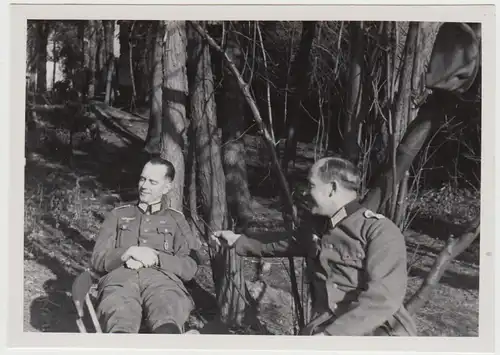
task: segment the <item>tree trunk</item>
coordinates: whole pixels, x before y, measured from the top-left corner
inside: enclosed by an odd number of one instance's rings
[[[152,44],[154,56],[153,59],[151,75],[152,89],[150,95],[150,113],[148,131],[146,141],[145,150],[151,154],[156,154],[160,152],[160,146],[162,127],[162,115],[163,71],[162,63],[163,51],[162,46],[164,34],[164,27],[162,21],[154,23]]]
[[[37,59],[38,55],[37,52],[37,43],[38,39],[37,30],[37,26],[36,22],[28,21],[27,34],[27,55],[26,60],[27,76],[26,78],[27,82],[26,84],[29,91],[34,92],[36,91],[37,63]]]
[[[351,38],[350,53],[350,59],[349,82],[350,87],[348,97],[348,107],[347,118],[344,129],[344,140],[343,144],[345,157],[352,161],[353,163],[357,163],[359,156],[359,146],[357,141],[360,117],[361,104],[362,100],[364,54],[365,50],[363,28],[363,22],[358,22],[354,21],[349,23],[350,34]]]
[[[418,28],[418,22],[411,22],[409,28],[405,45],[404,56],[399,83],[394,105],[395,105],[393,116],[394,122],[394,139],[397,146],[401,140],[401,138],[406,130],[408,123],[408,116],[410,104],[413,67],[413,63],[415,52],[415,47],[417,42]]]
[[[105,56],[107,62],[106,67],[107,73],[106,77],[105,98],[105,103],[109,106],[112,100],[114,77],[115,75],[115,67],[114,44],[114,21],[103,21],[104,40]]]
[[[56,68],[58,59],[56,55],[56,33],[57,29],[55,28],[54,27],[52,42],[52,58],[53,66],[52,77],[51,90],[54,90],[56,79]]]
[[[143,47],[143,52],[141,56],[140,69],[140,73],[150,73],[152,70],[152,66],[154,55],[154,41],[153,41],[155,33],[154,33],[157,21],[148,21],[147,26],[145,30],[145,44]],[[141,102],[147,103],[149,102],[151,86],[152,82],[140,75],[141,89],[139,94]]]
[[[230,217],[236,221],[235,225],[237,229],[244,230],[248,224],[252,216],[251,205],[251,199],[248,184],[245,148],[243,140],[243,135],[245,120],[244,99],[238,85],[236,78],[228,71],[223,71],[223,85],[222,94],[219,101],[221,105],[219,112],[223,128],[222,133],[223,143],[223,159],[226,182],[227,199]],[[235,33],[229,32],[228,37],[226,51],[229,57],[239,70],[241,68],[241,60],[242,52],[237,43],[234,37]]]
[[[414,159],[428,138],[439,126],[440,120],[453,102],[450,98],[451,92],[464,92],[470,88],[470,83],[474,80],[476,71],[470,65],[478,65],[477,57],[472,58],[475,62],[468,62],[471,58],[466,56],[461,56],[464,45],[469,46],[466,50],[479,51],[479,42],[471,41],[469,36],[462,29],[461,24],[451,24],[447,27],[441,26],[435,40],[430,58],[430,66],[426,71],[426,87],[437,87],[442,90],[436,90],[429,96],[419,109],[417,117],[409,125],[396,153],[396,170],[394,175],[390,165],[386,165],[378,176],[370,190],[363,199],[363,205],[377,212],[390,196],[393,183],[398,183],[411,165]],[[470,71],[464,71],[450,72],[462,65]],[[452,39],[461,44],[454,47],[449,45]],[[467,43],[459,42],[468,39]],[[442,65],[446,62],[450,65]]]
[[[249,86],[244,80],[241,74],[236,67],[227,54],[201,26],[197,23],[192,21],[191,24],[195,29],[209,44],[218,54],[222,55],[224,62],[229,68],[231,72],[235,77],[247,103],[249,105],[255,121],[263,135],[265,143],[270,153],[273,167],[275,171],[282,190],[281,196],[285,207],[283,211],[284,218],[287,214],[292,222],[297,223],[298,219],[294,209],[293,202],[288,184],[284,174],[280,167],[275,148],[272,138],[264,124],[261,116],[254,99],[250,93]],[[299,324],[303,327],[303,312],[295,278],[295,272],[293,266],[293,258],[289,257],[292,286],[292,290],[299,314]]]
[[[210,53],[208,46],[203,44],[200,35],[189,26],[189,38],[190,58],[189,65],[191,96],[191,115],[195,129],[198,167],[198,177],[203,213],[203,217],[208,224],[205,237],[208,241],[209,232],[219,229],[224,229],[228,227],[227,216],[226,193],[227,189],[221,157],[220,140],[218,135],[213,77],[212,73]],[[245,300],[240,296],[245,294],[245,285],[242,270],[242,258],[237,258],[234,250],[228,250],[212,257],[212,267],[221,320],[226,324],[237,325],[242,325],[245,312]],[[235,284],[229,282],[230,277]]]
[[[200,234],[201,228],[199,221],[197,197],[198,193],[197,190],[197,163],[196,140],[196,131],[192,116],[188,131],[188,150],[186,166],[187,167],[185,181],[186,186],[185,189],[185,195],[187,196],[187,200],[190,219],[189,221],[193,234],[199,238],[204,238],[205,236]],[[188,76],[191,75],[188,67]]]
[[[136,81],[134,73],[133,49],[134,48],[133,39],[135,25],[137,21],[133,21],[131,26],[130,26],[128,39],[129,43],[128,61],[129,65],[130,74],[131,90],[132,90],[131,97],[130,110],[134,111],[136,107],[137,98]]]
[[[87,64],[86,60],[85,43],[85,31],[86,21],[80,20],[82,21],[78,21],[77,28],[77,33],[78,41],[80,48],[80,67],[76,69],[73,74],[73,80],[74,88],[79,91],[85,101],[87,93],[88,88],[86,79],[85,68]]]
[[[410,123],[403,138],[396,151],[395,170],[393,174],[392,163],[390,162],[384,166],[381,174],[379,174],[368,192],[363,199],[362,203],[365,207],[374,211],[378,211],[388,200],[392,196],[393,186],[394,183],[398,184],[409,169],[414,159],[431,134],[434,133],[439,126],[441,118],[447,108],[445,105],[450,103],[448,93],[436,91],[430,96],[425,104],[420,109],[418,115],[415,120]],[[436,111],[435,107],[440,107],[441,111]]]
[[[288,102],[289,107],[287,111],[289,114],[286,127],[287,137],[285,147],[285,151],[282,163],[282,167],[286,176],[288,171],[288,167],[291,160],[295,161],[296,150],[297,146],[297,138],[296,134],[299,127],[300,115],[302,111],[301,104],[308,87],[309,70],[311,66],[310,53],[316,30],[316,21],[304,21],[303,24],[300,45],[297,56],[292,65],[291,72],[292,80],[291,87],[294,92],[293,96]]]
[[[99,20],[95,21],[96,25],[96,89],[96,93],[101,93],[105,92],[105,88],[107,75],[105,69],[104,69],[107,63],[105,36],[104,35],[104,21]]]
[[[93,98],[95,96],[96,84],[96,70],[97,48],[97,34],[98,24],[96,20],[89,20],[89,43],[88,47],[89,63],[89,72],[88,70],[89,79],[88,94],[89,98]]]
[[[37,92],[42,93],[46,92],[47,84],[47,49],[49,29],[49,24],[44,21],[39,21],[36,23],[37,35],[36,45],[37,51],[37,64],[36,66],[37,76],[36,80],[37,84],[36,88]]]
[[[391,115],[392,125],[391,150],[394,164],[394,155],[401,140],[401,138],[404,134],[408,125],[408,116],[410,111],[411,90],[414,58],[415,54],[415,49],[418,32],[418,22],[410,22],[405,44],[404,55],[400,72],[398,89],[393,106],[394,110]],[[406,196],[406,192],[401,190],[395,182],[390,192],[391,198],[387,213],[394,222],[398,224],[397,218],[405,213],[398,210],[398,189],[402,195],[400,200],[405,202]],[[393,76],[396,74],[393,72]]]
[[[106,80],[105,99],[105,103],[106,105],[110,105],[112,100],[111,99],[113,91],[112,90],[113,84],[113,80],[115,68],[115,60],[112,54],[108,57],[107,72]]]
[[[166,159],[172,162],[176,171],[173,187],[169,194],[170,202],[170,206],[175,209],[182,210],[184,179],[184,158],[183,151],[186,139],[186,96],[188,91],[188,87],[186,71],[186,31],[184,21],[165,21],[165,37],[163,87],[162,95],[163,115],[161,145],[161,156]]]
[[[130,72],[130,48],[129,41],[130,27],[131,25],[129,21],[120,20],[119,23],[119,39],[120,49],[118,69],[118,83],[120,95],[120,103],[123,105],[129,105],[132,97],[132,86]]]
[[[103,44],[106,61],[109,56],[114,54],[114,29],[115,21],[110,20],[107,20],[103,21],[103,40],[104,44]]]

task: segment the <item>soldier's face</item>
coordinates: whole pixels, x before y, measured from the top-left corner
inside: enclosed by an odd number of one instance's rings
[[[164,194],[165,194],[170,190],[172,183],[166,176],[167,168],[163,165],[155,165],[147,163],[144,167],[140,177],[138,186],[139,192],[139,198],[140,202],[147,203],[149,204],[159,202]]]
[[[318,176],[316,171],[316,167],[313,167],[309,175],[309,192],[312,202],[311,213],[318,215],[328,216],[332,216],[336,212],[338,208],[336,201],[336,196],[338,192],[338,186],[335,182],[331,183],[326,183]]]

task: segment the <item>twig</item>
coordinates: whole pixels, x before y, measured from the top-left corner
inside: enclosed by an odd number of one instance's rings
[[[136,22],[134,20],[129,31],[129,62],[130,74],[131,78],[132,90],[131,111],[135,110],[136,90],[135,86],[135,82],[133,66],[133,51],[132,46],[133,48],[132,38],[133,30]]]
[[[270,126],[271,136],[272,140],[275,141],[275,138],[273,126],[272,112],[271,105],[270,88],[269,81],[267,81],[267,93],[268,113]],[[260,41],[264,64],[266,76],[268,77],[268,70],[267,61],[266,57],[267,57],[264,46],[262,35],[258,21],[256,21],[256,25],[255,25],[257,29]]]

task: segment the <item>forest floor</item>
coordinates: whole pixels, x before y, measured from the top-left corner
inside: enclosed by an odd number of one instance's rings
[[[147,118],[124,116],[120,119],[101,119],[99,123],[101,134],[100,142],[76,143],[77,148],[69,165],[65,159],[67,131],[56,129],[41,118],[36,129],[26,131],[26,142],[24,245],[24,330],[47,332],[78,332],[75,321],[76,313],[71,298],[71,286],[74,279],[87,265],[94,241],[105,213],[114,207],[135,200],[136,184],[142,162],[142,141],[146,135],[148,123]],[[415,197],[413,222],[405,234],[408,252],[409,272],[408,296],[412,295],[419,287],[450,234],[460,235],[467,223],[479,213],[480,200],[478,191],[451,188],[448,184],[440,188],[421,191]],[[477,240],[449,266],[429,302],[415,315],[420,336],[478,336],[479,284],[479,244]],[[258,317],[267,334],[293,334],[294,321],[287,259],[264,259],[271,268],[257,276],[257,259],[244,257],[244,272],[250,294],[260,298]],[[246,145],[247,163],[254,215],[253,227],[271,230],[283,228],[277,189],[270,172],[265,149],[260,137],[247,135],[243,138]],[[249,327],[245,329],[228,329],[211,321],[215,312],[215,303],[212,278],[206,250],[203,249],[206,262],[200,266],[194,283],[190,285],[197,308],[190,320],[190,326],[208,333],[231,333],[262,334],[261,330]],[[292,172],[299,180],[306,176],[307,169],[314,159],[313,145],[299,144],[296,165]],[[295,262],[299,284],[302,280],[301,267],[302,261],[299,257]]]

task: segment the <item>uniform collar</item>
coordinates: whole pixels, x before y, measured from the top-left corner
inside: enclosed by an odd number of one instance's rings
[[[337,211],[329,220],[330,228],[334,228],[337,225],[343,220],[357,211],[362,207],[358,200],[357,199],[350,202]]]
[[[162,202],[160,201],[149,205],[147,203],[139,202],[137,206],[143,213],[149,214],[153,214],[159,212],[162,208]]]

